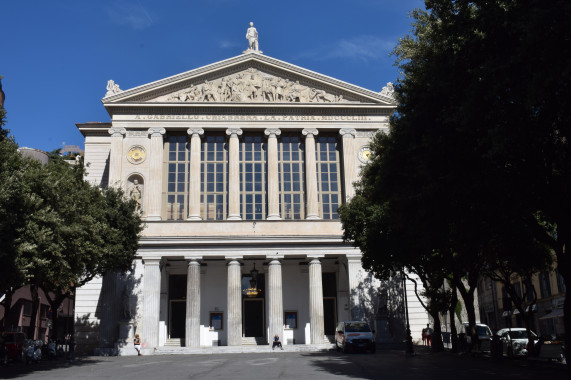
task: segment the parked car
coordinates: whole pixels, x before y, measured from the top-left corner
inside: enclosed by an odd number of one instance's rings
[[[502,343],[502,353],[510,357],[517,356],[527,356],[528,352],[528,338],[527,333],[525,328],[505,328],[507,329],[502,329],[497,332],[498,337]],[[537,335],[532,331],[530,331],[536,344],[539,339]]]
[[[21,332],[6,332],[2,334],[2,339],[4,346],[4,351],[5,355],[4,359],[5,361],[10,360],[19,361],[23,359],[23,349],[24,343],[26,339],[26,335]]]
[[[493,335],[491,330],[486,324],[476,323],[476,330],[478,337],[481,352],[482,351],[491,351],[491,343]],[[460,335],[465,341],[465,345],[470,345],[472,337],[469,328],[469,324],[466,322],[464,322],[461,328]]]
[[[361,350],[365,351],[368,350],[373,353],[376,351],[376,346],[374,336],[374,332],[367,322],[359,321],[348,321],[344,322],[339,322],[336,329],[335,336],[335,342],[337,351],[342,350],[344,352]]]

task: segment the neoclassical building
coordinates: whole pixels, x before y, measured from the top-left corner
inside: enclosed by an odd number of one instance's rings
[[[317,344],[326,342],[338,321],[360,319],[374,322],[386,291],[361,267],[361,252],[342,240],[342,231],[336,208],[354,194],[353,184],[358,178],[360,167],[370,158],[369,141],[376,131],[387,129],[389,117],[396,107],[389,88],[377,93],[267,56],[251,48],[241,55],[124,91],[111,80],[102,102],[111,117],[111,122],[76,124],[85,138],[85,161],[89,164],[87,179],[101,186],[120,186],[139,202],[145,225],[133,271],[125,275],[108,274],[76,291],[76,331],[79,348],[112,348],[139,332],[148,352],[166,346],[209,347],[216,345],[236,346],[265,343],[278,333],[285,344]],[[409,293],[411,321],[419,314],[418,332],[427,317]]]

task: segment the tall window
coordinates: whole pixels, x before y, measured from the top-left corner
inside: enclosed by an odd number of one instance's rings
[[[551,296],[551,289],[549,276],[549,272],[545,271],[539,274],[539,280],[541,297],[544,298]]]
[[[188,183],[189,161],[188,136],[180,136],[172,135],[167,137],[167,191],[166,196],[167,200],[166,211],[166,220],[185,220],[188,213]]]
[[[341,201],[341,186],[339,173],[340,171],[340,160],[336,137],[329,135],[317,136],[316,151],[319,203],[321,207],[321,217],[324,219],[339,219],[337,210]]]
[[[241,142],[240,147],[240,176],[241,214],[243,220],[263,220],[266,216],[266,164],[267,160],[266,145],[261,135],[246,135]]]
[[[204,220],[224,220],[227,216],[228,190],[228,155],[225,136],[221,135],[209,135],[202,139],[201,162],[201,215]]]
[[[305,215],[304,182],[305,175],[304,168],[304,152],[300,136],[292,136],[284,135],[280,140],[278,147],[280,207],[280,214],[284,220],[295,220],[304,219]]]
[[[558,266],[556,269],[556,275],[558,292],[561,293],[566,293],[566,288],[564,279],[560,272]]]

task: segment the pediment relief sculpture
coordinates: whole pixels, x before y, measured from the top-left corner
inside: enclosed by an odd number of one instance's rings
[[[333,94],[323,90],[302,84],[296,81],[263,72],[254,68],[249,69],[235,74],[212,80],[207,80],[191,85],[185,89],[166,95],[157,98],[151,101],[166,102],[272,102],[327,103],[351,102],[341,94]]]

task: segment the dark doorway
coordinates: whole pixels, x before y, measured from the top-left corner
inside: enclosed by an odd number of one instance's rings
[[[186,304],[186,301],[170,301],[170,321],[169,325],[170,327],[169,338],[181,338],[183,341],[185,337]]]
[[[245,337],[264,337],[264,301],[261,299],[244,299],[243,306],[244,314],[243,328]]]
[[[336,319],[336,298],[324,298],[323,303],[324,301],[324,331],[325,335],[335,335]]]

